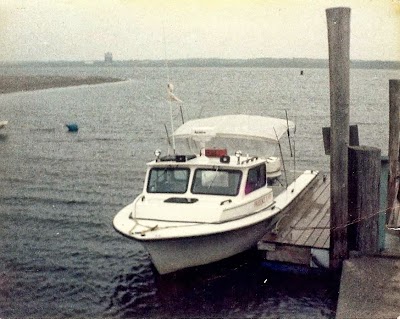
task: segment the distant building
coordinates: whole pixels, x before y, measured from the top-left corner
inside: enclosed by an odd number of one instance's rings
[[[104,56],[104,59],[105,63],[112,63],[113,59],[113,56],[111,52],[106,52]]]

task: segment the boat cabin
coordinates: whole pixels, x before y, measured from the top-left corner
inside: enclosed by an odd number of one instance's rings
[[[146,219],[163,220],[179,220],[185,222],[200,222],[217,223],[235,219],[254,213],[273,204],[273,198],[272,189],[268,187],[267,178],[267,160],[262,158],[242,156],[238,151],[235,156],[230,156],[223,151],[224,156],[220,153],[199,156],[189,155],[178,155],[162,157],[158,156],[155,160],[149,163],[142,195],[135,205],[137,218],[146,217]]]
[[[190,150],[194,155],[172,155],[162,156],[160,151],[155,151],[156,159],[148,163],[148,167],[143,191],[134,204],[134,214],[137,219],[206,223],[219,223],[238,219],[253,214],[273,205],[273,195],[272,188],[268,187],[268,180],[281,176],[281,163],[279,157],[263,157],[244,155],[239,151],[230,156],[226,149],[210,148],[207,144],[220,138],[250,141],[254,140],[277,145],[279,139],[290,127],[295,126],[291,122],[279,119],[256,116],[236,115],[228,115],[210,118],[188,121],[176,130],[173,134],[174,138],[194,141],[200,146],[196,151]]]
[[[159,157],[154,161],[148,163],[149,168],[144,192],[150,194],[183,194],[204,195],[231,196],[246,195],[262,187],[267,186],[267,160],[256,157],[248,157],[238,154],[235,156],[228,156],[225,149],[212,149],[205,151],[204,155],[200,156],[190,155],[179,155]]]

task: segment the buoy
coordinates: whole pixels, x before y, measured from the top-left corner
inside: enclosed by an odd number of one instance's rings
[[[65,125],[67,126],[65,127],[67,127],[69,132],[77,132],[78,130],[78,125],[75,123],[69,123]]]

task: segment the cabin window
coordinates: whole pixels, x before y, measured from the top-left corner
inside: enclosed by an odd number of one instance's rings
[[[194,178],[192,188],[192,193],[197,194],[221,195],[232,196],[236,196],[238,193],[242,174],[241,171],[232,170],[204,169],[198,169],[195,171]]]
[[[157,167],[150,170],[147,188],[147,193],[184,193],[187,191],[190,172],[189,168],[177,168],[167,167],[161,168]]]
[[[251,193],[252,192],[266,185],[266,166],[267,165],[263,164],[256,167],[249,169],[245,187],[245,194]]]

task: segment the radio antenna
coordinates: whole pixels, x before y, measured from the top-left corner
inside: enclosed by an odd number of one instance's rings
[[[287,132],[289,144],[290,152],[290,156],[293,157],[291,142],[290,133],[289,123],[287,110],[285,109],[286,118],[287,124]]]
[[[175,154],[176,150],[175,142],[175,138],[173,134],[174,130],[173,119],[172,108],[172,104],[170,98],[170,92],[172,92],[173,88],[172,84],[170,83],[170,79],[168,63],[167,57],[166,40],[165,27],[163,23],[163,32],[164,52],[164,56],[165,66],[167,74],[167,98],[170,111],[170,121],[172,133],[172,142],[173,154]]]

